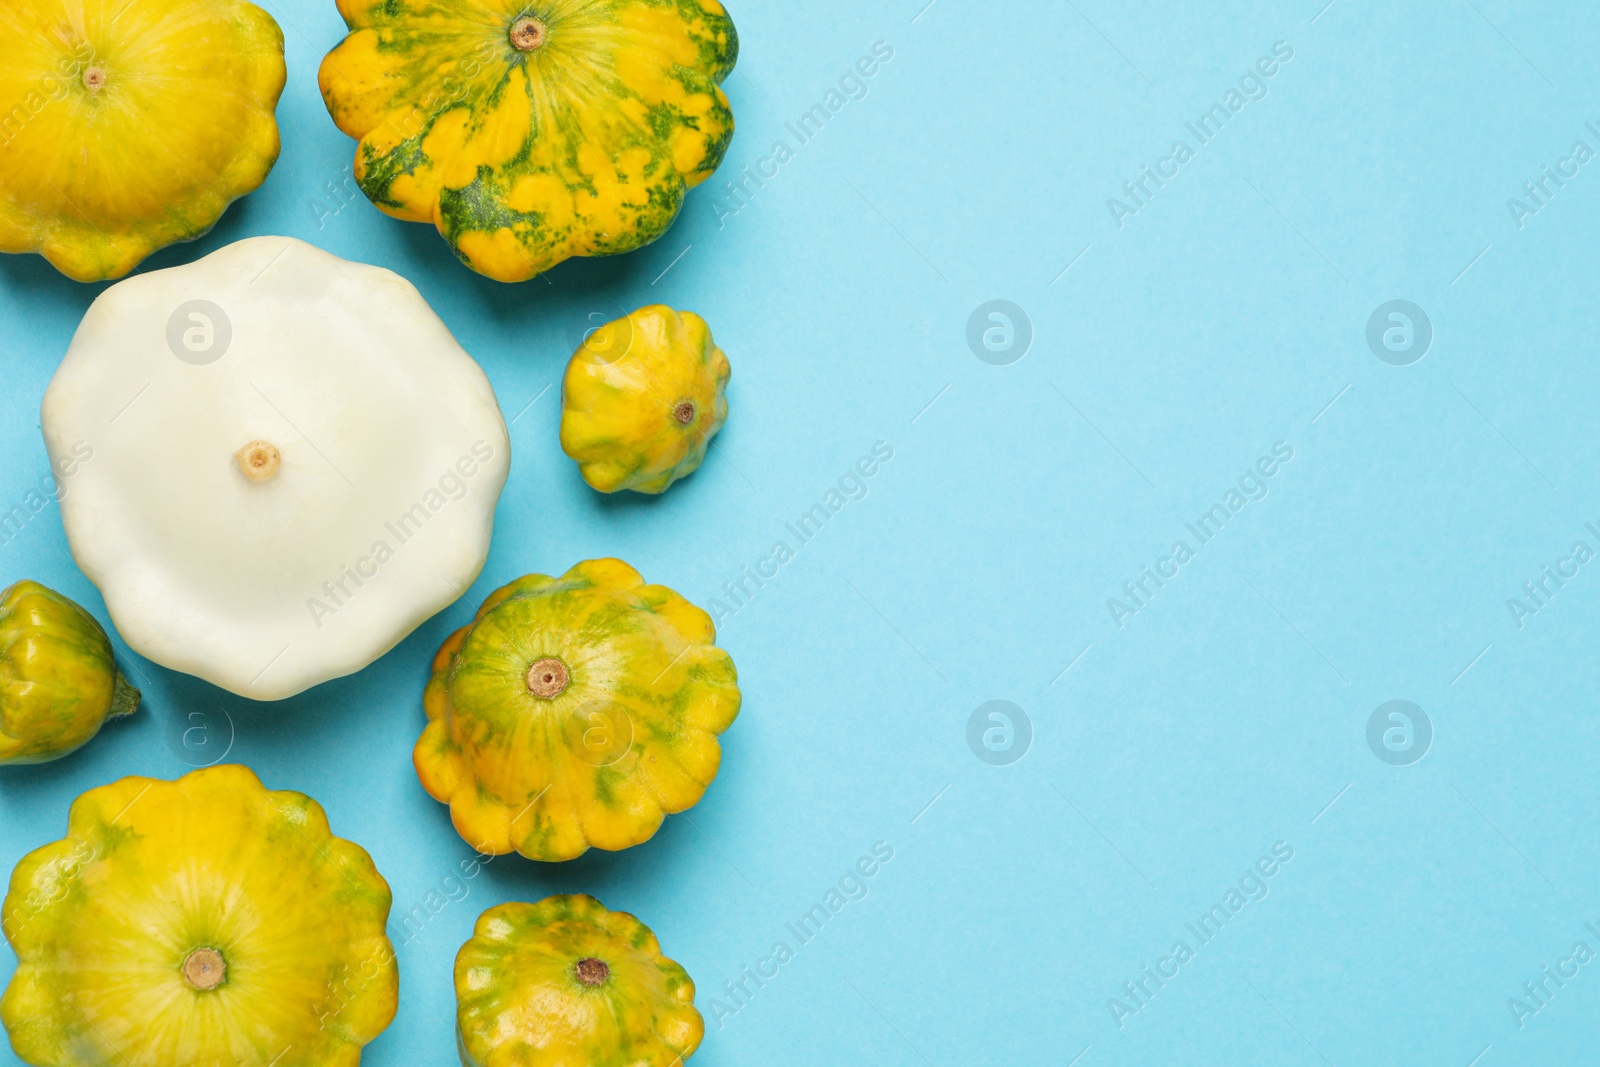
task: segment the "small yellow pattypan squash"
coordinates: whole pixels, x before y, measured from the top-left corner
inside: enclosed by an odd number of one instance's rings
[[[332,835],[320,805],[298,792],[268,792],[248,768],[225,764],[191,773],[175,782],[130,777],[84,794],[71,807],[67,837],[26,855],[14,872],[0,919],[20,962],[0,1004],[0,1015],[18,1057],[45,1067],[356,1067],[362,1047],[387,1027],[397,1009],[397,966],[384,929],[392,897],[364,849]]]
[[[140,694],[116,668],[108,635],[94,618],[75,602],[33,581],[20,581],[0,593],[0,764],[41,763],[64,756],[93,738],[107,718],[131,714],[139,706]]]
[[[536,904],[508,903],[489,909],[478,918],[473,937],[460,949],[455,966],[458,1036],[463,1067],[678,1067],[698,1049],[705,1031],[702,1017],[694,1006],[695,985],[682,967],[664,955],[654,934],[631,914],[610,911],[589,895],[550,896]]]
[[[115,3],[84,3],[80,0],[33,0],[6,4],[0,19],[0,99],[10,111],[0,115],[0,252],[39,252],[63,273],[79,281],[120,278],[156,249],[206,234],[233,200],[259,187],[280,153],[275,108],[286,78],[282,32],[270,15],[247,0],[125,0]]]
[[[323,60],[319,77],[325,103],[338,128],[359,141],[353,175],[372,203],[396,218],[434,224],[463,263],[501,282],[526,280],[570,257],[628,252],[658,238],[676,218],[687,190],[708,178],[721,162],[733,134],[733,115],[720,84],[733,69],[739,46],[733,22],[716,0],[337,0],[351,34]]]
[[[716,645],[711,617],[665,586],[645,584],[638,572],[618,559],[581,562],[560,578],[529,574],[487,598],[473,622],[450,636],[438,653],[424,699],[429,722],[415,748],[414,761],[423,786],[436,799],[449,804],[455,828],[478,851],[553,861],[574,858],[592,846],[614,851],[648,840],[666,815],[694,806],[717,773],[721,755],[718,737],[736,717],[741,699],[732,659]]]
[[[726,355],[713,342],[709,328],[701,316],[654,304],[601,327],[585,338],[570,361],[564,379],[560,438],[563,451],[579,464],[581,476],[593,488],[608,493],[626,489],[657,494],[700,467],[710,441],[728,418],[724,391],[732,370]]]

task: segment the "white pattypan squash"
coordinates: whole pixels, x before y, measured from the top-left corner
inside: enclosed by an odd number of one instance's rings
[[[260,236],[232,244],[192,264],[134,276],[107,289],[91,306],[43,400],[42,427],[52,462],[62,475],[61,514],[76,562],[101,591],[117,630],[144,657],[256,700],[279,700],[367,665],[467,590],[487,558],[495,507],[511,459],[506,427],[489,381],[411,284],[388,270],[342,260],[296,239]]]

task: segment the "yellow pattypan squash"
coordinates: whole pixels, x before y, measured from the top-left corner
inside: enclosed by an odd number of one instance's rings
[[[717,773],[721,755],[718,737],[733,721],[741,704],[735,668],[729,655],[717,647],[710,617],[668,587],[645,584],[638,572],[618,559],[581,562],[560,578],[532,574],[499,589],[484,602],[473,623],[452,634],[438,653],[424,699],[429,722],[413,752],[416,769],[428,794],[450,805],[455,828],[480,853],[503,854],[514,850],[531,859],[554,861],[574,858],[592,846],[615,851],[650,839],[666,815],[694,806]]]
[[[363,848],[332,835],[322,808],[301,793],[266,791],[250,769],[221,764],[171,782],[132,777],[85,793],[71,807],[67,837],[28,854],[14,871],[0,920],[20,963],[0,1003],[0,1015],[18,1057],[45,1067],[356,1067],[363,1047],[387,1027],[397,1009],[398,983],[394,953],[385,933],[391,891]]]
[[[354,178],[374,205],[396,218],[434,224],[463,263],[501,282],[526,280],[570,257],[628,252],[658,238],[674,221],[687,190],[708,178],[721,162],[733,134],[733,115],[720,84],[733,69],[739,46],[733,22],[715,0],[337,0],[351,34],[323,60],[319,77],[325,103],[338,128],[359,141]]]
[[[39,252],[63,273],[82,282],[120,278],[156,249],[206,234],[233,200],[255,190],[264,180],[280,153],[275,108],[286,77],[282,32],[270,15],[247,0],[121,0],[115,3],[85,3],[80,0],[30,0],[0,4],[0,99],[11,109],[0,116],[0,252]]]
[[[550,896],[536,904],[508,903],[489,909],[478,918],[473,937],[460,949],[455,966],[458,1036],[463,1067],[680,1067],[701,1044],[705,1023],[694,1005],[695,985],[681,966],[663,955],[655,935],[632,915],[610,911],[589,895]]]
[[[732,372],[725,353],[714,344],[708,326],[700,316],[654,304],[601,327],[588,336],[573,355],[564,378],[560,438],[563,451],[579,464],[581,476],[593,488],[608,493],[623,489],[656,494],[700,467],[710,441],[727,419],[726,385]]]
[[[97,621],[75,602],[33,581],[20,581],[0,593],[0,764],[41,763],[64,756],[93,738],[107,718],[131,714],[139,706],[140,694],[116,668],[109,638]]]

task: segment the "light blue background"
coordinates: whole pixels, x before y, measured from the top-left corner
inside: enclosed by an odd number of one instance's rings
[[[344,31],[330,0],[270,0],[289,42],[281,162],[205,241],[157,254],[147,267],[176,265],[249,234],[290,234],[410,277],[489,373],[513,430],[514,460],[489,564],[474,589],[371,669],[277,706],[256,705],[137,660],[146,707],[68,760],[0,775],[0,864],[61,835],[71,798],[126,773],[174,777],[187,769],[168,739],[195,713],[271,786],[309,792],[391,881],[398,915],[422,904],[470,853],[410,769],[430,655],[487,592],[513,577],[614,553],[705,606],[879,440],[895,458],[721,630],[746,694],[718,779],[702,803],[639,848],[552,867],[500,858],[401,947],[401,1012],[364,1061],[375,1066],[452,1062],[451,960],[483,907],[581,890],[643,918],[697,980],[709,1031],[696,1065],[772,1064],[1539,1064],[1584,1061],[1600,1036],[1600,962],[1591,962],[1519,1029],[1506,1002],[1600,925],[1595,645],[1600,563],[1591,563],[1519,629],[1505,603],[1600,521],[1593,333],[1599,160],[1518,227],[1505,202],[1600,124],[1600,13],[1574,0],[1348,0],[1214,5],[1138,2],[734,3],[743,55],[727,86],[740,126],[723,175],[692,195],[677,226],[651,248],[507,288],[459,267],[433,232],[336,199],[354,149],[323,111],[314,70]],[[702,471],[658,500],[600,498],[558,451],[559,372],[587,320],[658,300],[703,313],[734,364],[730,420]],[[0,392],[0,498],[8,508],[46,471],[37,402],[95,288],[68,282],[35,257],[6,257],[0,268],[6,389]],[[1121,629],[1105,603],[1158,557],[1279,440],[1295,457]],[[879,40],[894,58],[734,216],[712,208],[721,179],[756,161]],[[4,579],[41,579],[105,613],[71,560],[53,506],[0,550]],[[965,741],[969,715],[992,698],[1016,702],[1033,723],[1031,751],[1009,767],[980,762]],[[1436,335],[1420,363],[1392,367],[1366,347],[1367,317],[1392,298],[1424,307]],[[1391,698],[1425,708],[1436,734],[1421,762],[1392,767],[1367,748],[1367,718]],[[1025,308],[1036,336],[1020,362],[994,367],[967,348],[968,315],[993,298]],[[880,840],[895,856],[809,945],[784,931]],[[1294,856],[1205,947],[1184,930],[1280,840]],[[1280,40],[1294,55],[1207,146],[1184,130]],[[1196,156],[1119,229],[1106,203],[1181,137]],[[1119,1029],[1106,1003],[1181,938],[1196,957]],[[797,956],[719,1028],[711,1000],[782,938]]]

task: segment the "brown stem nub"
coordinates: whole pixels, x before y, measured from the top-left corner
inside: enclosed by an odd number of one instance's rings
[[[568,686],[570,678],[567,668],[560,660],[552,657],[547,657],[534,662],[527,672],[526,679],[527,688],[533,696],[545,699],[551,699],[559,695]]]
[[[529,52],[537,49],[544,44],[548,36],[547,26],[541,21],[533,16],[524,16],[513,23],[509,33],[510,40],[514,47],[523,52]]]
[[[687,425],[694,421],[696,413],[695,405],[690,401],[685,400],[679,403],[673,410],[674,417],[680,424]]]
[[[217,949],[207,947],[194,950],[184,960],[181,968],[183,976],[189,985],[196,990],[205,991],[213,990],[225,980],[227,969],[224,957]]]
[[[246,445],[235,453],[235,458],[241,470],[247,478],[253,481],[265,481],[271,479],[278,471],[281,464],[281,454],[277,448],[269,442],[257,440]]]
[[[96,67],[90,67],[82,73],[82,83],[89,92],[96,93],[104,87],[107,77],[103,69]]]
[[[609,968],[606,963],[598,959],[590,957],[579,960],[574,970],[580,982],[589,987],[597,986],[605,982],[609,976]]]
[[[117,669],[115,676],[111,707],[106,713],[108,718],[129,715],[136,711],[141,701],[141,692]]]

